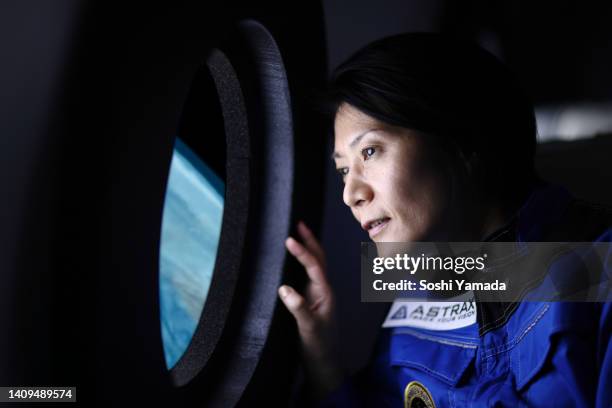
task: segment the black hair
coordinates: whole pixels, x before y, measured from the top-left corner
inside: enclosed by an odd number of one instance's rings
[[[536,178],[533,164],[536,142],[536,124],[532,105],[523,93],[508,69],[495,57],[476,45],[433,33],[407,33],[384,38],[374,42],[359,50],[333,72],[325,100],[326,111],[334,116],[341,105],[347,103],[384,123],[416,130],[432,135],[455,147],[464,158],[476,158],[483,176],[482,183],[488,193],[504,201],[520,203]]]

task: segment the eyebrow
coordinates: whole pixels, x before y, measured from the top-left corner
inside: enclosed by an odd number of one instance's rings
[[[379,130],[376,128],[372,128],[360,134],[353,139],[349,144],[349,148],[351,148],[355,146],[365,135],[373,131]],[[333,160],[339,158],[343,157],[342,156],[341,154],[337,152],[333,152],[332,156],[331,154],[331,159]]]

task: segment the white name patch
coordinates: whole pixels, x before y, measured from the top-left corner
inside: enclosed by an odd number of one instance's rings
[[[400,327],[414,327],[432,330],[452,330],[468,326],[476,323],[476,305],[473,299],[464,301],[444,302],[419,302],[398,300],[394,301],[382,326],[383,328]]]

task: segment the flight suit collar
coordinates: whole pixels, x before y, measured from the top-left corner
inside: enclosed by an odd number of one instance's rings
[[[506,224],[486,237],[483,241],[490,242],[535,242],[544,240],[550,227],[559,222],[572,199],[570,194],[564,187],[548,184],[543,184],[534,189],[526,201]],[[479,335],[481,336],[504,325],[516,310],[519,304],[518,302],[481,302],[476,304],[478,308],[477,319],[479,330]]]

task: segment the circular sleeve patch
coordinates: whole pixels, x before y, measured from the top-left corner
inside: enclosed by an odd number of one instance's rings
[[[408,383],[405,389],[404,396],[404,408],[435,408],[432,396],[424,385],[417,381],[413,381]]]

